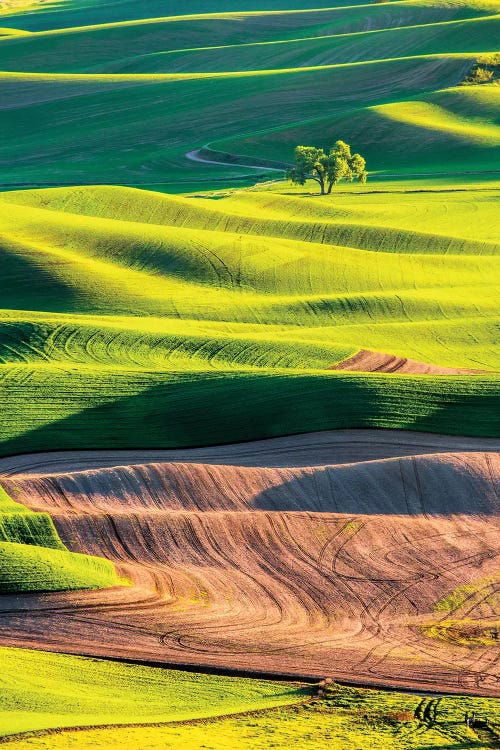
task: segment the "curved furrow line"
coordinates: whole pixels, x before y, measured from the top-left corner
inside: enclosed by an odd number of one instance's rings
[[[494,439],[454,436],[385,429],[339,429],[225,445],[191,449],[65,451],[41,452],[0,458],[0,475],[3,481],[12,475],[58,474],[93,469],[139,464],[155,461],[165,462],[169,461],[266,468],[319,466],[345,464],[405,456],[465,452],[500,451],[500,440]]]
[[[409,373],[430,374],[476,374],[484,373],[484,370],[476,370],[470,369],[441,367],[434,365],[391,354],[385,354],[381,352],[363,349],[350,357],[329,367],[328,369],[335,370],[341,370],[365,372]]]
[[[60,474],[52,481],[42,475],[19,474],[14,478],[5,477],[2,481],[8,491],[40,510],[51,512],[58,504],[68,510],[68,501],[75,510],[106,510],[112,504],[116,510],[170,509],[175,510],[251,510],[329,512],[339,509],[335,497],[342,496],[342,512],[365,513],[425,514],[432,516],[451,512],[479,515],[494,515],[498,509],[497,478],[500,474],[500,459],[496,454],[472,453],[435,455],[325,466],[293,468],[277,468],[175,463],[139,465],[97,469]],[[54,493],[54,480],[65,490],[61,494]],[[55,506],[51,505],[50,498],[56,498]]]
[[[210,664],[232,668],[320,675],[333,670],[340,677],[397,685],[423,685],[491,694],[495,691],[493,651],[489,646],[475,648],[473,658],[467,645],[446,643],[428,635],[428,622],[446,623],[463,612],[474,618],[484,614],[484,581],[493,575],[497,551],[492,519],[496,501],[497,456],[480,453],[439,454],[319,466],[243,466],[191,463],[141,464],[60,473],[12,474],[1,481],[10,492],[33,509],[51,512],[61,537],[70,549],[108,557],[133,582],[131,587],[97,591],[9,598],[0,612],[4,643],[42,644],[54,648],[164,662]],[[463,584],[476,586],[477,595],[459,611],[433,613],[433,606]],[[451,499],[462,514],[448,517]],[[441,505],[432,499],[440,488]],[[23,615],[28,608],[34,614],[28,621]],[[277,455],[283,457],[283,446],[278,444]]]

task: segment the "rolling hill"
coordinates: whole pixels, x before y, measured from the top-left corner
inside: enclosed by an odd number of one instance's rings
[[[3,677],[2,702],[0,713],[0,736],[4,742],[8,736],[41,730],[104,725],[142,724],[191,720],[291,704],[305,700],[309,695],[306,687],[273,682],[193,674],[136,665],[111,663],[101,660],[22,649],[0,648]]]
[[[59,473],[10,468],[3,484],[33,509],[50,513],[64,541],[80,552],[107,557],[134,584],[131,588],[51,595],[50,602],[43,596],[18,599],[14,611],[8,597],[3,600],[0,616],[5,644],[176,664],[201,665],[303,676],[334,675],[339,680],[490,695],[498,693],[493,629],[498,626],[496,553],[499,473],[498,453],[466,450],[465,440],[459,452],[397,458],[399,445],[394,445],[391,459],[360,461],[330,465],[297,466],[293,442],[279,445],[280,469],[266,466],[274,444],[232,446],[232,465],[191,462],[187,451],[183,463],[128,464],[72,472],[70,455]],[[250,450],[252,467],[234,464]],[[308,456],[318,456],[312,444]],[[83,459],[92,462],[92,452]]]
[[[251,0],[123,0],[8,1],[0,15],[0,396],[0,592],[1,645],[9,670],[6,720],[34,729],[91,724],[97,695],[102,724],[207,718],[223,681],[224,713],[295,702],[302,688],[241,682],[233,694],[228,677],[192,678],[135,667],[27,651],[33,649],[177,666],[316,679],[328,674],[357,684],[497,697],[499,410],[498,301],[500,109],[499,0],[395,0],[391,2]],[[368,184],[338,184],[330,197],[281,180],[298,143],[328,147],[340,137],[368,158]],[[335,697],[335,710],[353,706],[356,735],[344,736],[346,746],[364,746],[372,713],[361,715],[362,692]],[[424,734],[433,748],[436,704],[424,697],[415,707],[409,748]],[[384,717],[373,747],[402,749],[401,719]],[[446,724],[446,742],[466,748],[470,730],[453,730],[457,708]],[[151,748],[185,734],[166,727],[151,730]],[[48,693],[26,686],[45,663]],[[123,728],[112,737],[136,747],[139,729]],[[80,733],[99,748],[110,729]],[[227,719],[223,735],[231,746],[240,721]],[[20,688],[11,679],[25,663],[27,677]],[[317,718],[322,712],[312,704],[296,710]],[[148,700],[136,701],[143,682]]]
[[[3,311],[0,332],[1,378],[9,394],[2,415],[2,454],[51,448],[166,447],[227,442],[338,427],[393,427],[485,436],[496,435],[496,400],[498,360],[495,339],[498,291],[494,192],[394,194],[388,206],[385,194],[337,195],[334,207],[318,198],[265,190],[238,192],[218,199],[171,196],[118,187],[87,187],[5,193],[0,198],[0,218],[4,241]],[[358,350],[369,350],[413,361],[400,376],[370,357],[351,363]],[[478,227],[472,230],[465,214],[473,204]],[[426,230],[411,231],[419,216],[426,216]]]
[[[265,176],[263,170],[235,165],[235,155],[265,166],[265,158],[285,164],[291,161],[294,146],[304,138],[325,145],[341,137],[367,156],[372,173],[399,174],[498,171],[499,158],[498,85],[461,86],[478,60],[496,51],[499,29],[500,7],[494,0],[400,0],[388,3],[296,3],[291,11],[284,3],[189,3],[190,16],[181,2],[147,3],[148,17],[131,2],[81,3],[63,0],[55,5],[1,16],[5,31],[0,40],[0,84],[3,127],[0,152],[3,184],[117,183],[182,185],[223,184],[223,180],[250,182],[249,174]],[[224,165],[204,164],[185,155],[206,146],[227,154]]]
[[[25,506],[12,500],[0,485],[0,594],[39,591],[50,591],[74,589],[88,589],[114,586],[124,582],[117,577],[114,565],[107,560],[68,551],[58,535],[50,515],[44,512],[33,513]]]

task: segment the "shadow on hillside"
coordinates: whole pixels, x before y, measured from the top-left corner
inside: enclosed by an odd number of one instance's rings
[[[0,277],[0,298],[2,302],[2,308],[14,310],[35,310],[53,312],[76,311],[80,312],[90,310],[89,306],[82,299],[78,299],[77,291],[55,274],[50,272],[50,262],[44,266],[41,261],[37,262],[36,255],[28,246],[24,246],[20,243],[11,243],[4,240],[0,245],[0,263],[2,270]]]
[[[481,377],[471,379],[442,377],[437,387],[434,380],[409,376],[348,374],[300,375],[231,373],[227,374],[209,373],[185,374],[132,372],[92,375],[90,384],[85,372],[55,370],[46,372],[30,371],[30,377],[17,381],[13,376],[4,382],[6,395],[1,416],[3,434],[24,428],[24,433],[3,441],[0,451],[2,455],[50,450],[179,448],[214,445],[340,428],[392,428],[460,435],[495,436],[497,414],[493,389],[480,389]],[[73,414],[58,419],[59,405]],[[49,424],[37,426],[42,419],[53,419]]]
[[[424,457],[419,459],[406,458],[352,465],[321,468],[265,490],[254,498],[252,505],[256,509],[270,511],[301,511],[355,514],[371,514],[412,515],[421,514],[440,515],[457,514],[480,515],[496,515],[500,509],[494,485],[486,461],[480,457],[475,458],[475,471],[464,459],[459,466],[445,459]],[[485,473],[477,471],[477,460],[483,464]]]

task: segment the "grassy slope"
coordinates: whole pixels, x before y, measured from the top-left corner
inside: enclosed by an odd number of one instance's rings
[[[96,588],[117,585],[119,581],[113,564],[106,560],[86,555],[69,552],[60,539],[48,513],[33,513],[24,506],[13,501],[0,486],[0,593]]]
[[[144,446],[212,443],[334,427],[385,426],[490,435],[495,433],[494,399],[496,375],[419,377],[328,373],[327,367],[361,348],[372,348],[446,366],[498,369],[495,341],[497,242],[493,193],[393,194],[389,204],[385,194],[343,195],[327,201],[281,190],[239,192],[218,200],[165,196],[123,188],[83,188],[3,194],[0,205],[7,273],[3,276],[5,309],[0,331],[1,380],[9,395],[2,415],[3,453],[57,447]],[[425,218],[425,231],[411,233],[411,227]],[[471,228],[467,211],[475,210],[477,225]]]
[[[14,543],[18,545],[36,545],[51,549],[64,550],[65,548],[58,535],[49,515],[45,513],[34,513],[24,506],[13,501],[0,486],[0,544],[7,543]]]
[[[2,666],[2,692],[0,698],[0,735],[50,728],[110,724],[130,724],[178,721],[296,703],[307,697],[307,691],[297,686],[265,681],[193,674],[177,671],[107,662],[102,660],[20,649],[0,648]]]
[[[29,748],[57,750],[71,747],[103,749],[112,745],[127,748],[175,748],[187,744],[194,749],[221,750],[227,748],[297,748],[311,750],[324,743],[335,750],[343,750],[347,747],[377,750],[404,750],[408,748],[448,749],[452,741],[464,749],[477,746],[478,736],[463,725],[463,714],[474,710],[478,717],[487,715],[494,722],[496,701],[485,699],[449,697],[438,700],[436,722],[432,728],[412,718],[419,705],[422,713],[431,700],[412,695],[338,687],[323,701],[299,706],[287,705],[304,699],[308,692],[292,686],[253,680],[206,676],[108,663],[82,658],[2,648],[3,677],[6,689],[3,693],[4,712],[0,715],[4,732],[52,727],[128,722],[129,726],[47,734],[8,742],[6,746],[22,750]],[[219,716],[218,720],[182,726],[130,726],[136,723],[170,722],[189,718]],[[280,705],[280,709],[247,716],[225,718],[223,714]],[[31,683],[41,669],[45,680]]]
[[[126,19],[136,20],[165,16],[180,16],[186,14],[186,4],[181,0],[148,0],[147,6],[138,3],[134,0],[54,0],[48,4],[40,0],[18,0],[18,11],[24,11],[16,13],[12,5],[2,14],[2,20],[8,27],[20,25],[31,31],[39,31],[80,26],[91,24],[96,25],[112,22],[120,22]],[[194,14],[205,13],[245,11],[259,10],[264,11],[289,9],[289,0],[190,0],[189,11]],[[331,0],[301,0],[300,7],[313,9],[332,6]],[[357,3],[350,0],[340,0],[335,6],[363,4],[364,0]]]
[[[306,1],[294,12],[256,2],[250,13],[230,12],[221,3],[208,3],[205,16],[165,17],[186,10],[179,4],[150,4],[146,20],[126,2],[80,3],[66,1],[55,10],[9,16],[5,22],[35,33],[8,35],[0,39],[0,78],[5,127],[0,154],[4,182],[115,182],[208,181],[221,178],[238,179],[252,170],[201,164],[185,159],[185,153],[211,142],[235,154],[290,160],[297,138],[320,141],[343,136],[369,157],[369,167],[375,171],[396,172],[485,170],[499,168],[498,87],[487,86],[491,106],[485,111],[482,105],[484,87],[477,87],[460,101],[461,113],[439,100],[465,76],[477,54],[494,50],[497,38],[500,6],[493,0],[466,1],[414,0],[312,9]],[[222,121],[226,140],[219,144]]]
[[[218,76],[193,76],[183,80],[165,80],[152,76],[139,79],[111,76],[79,79],[74,76],[3,74],[0,81],[4,101],[10,107],[5,113],[6,134],[0,152],[4,181],[129,182],[172,180],[205,180],[215,176],[239,176],[242,168],[209,166],[186,160],[184,153],[220,137],[220,122],[225,122],[225,134],[239,139],[244,134],[289,127],[318,116],[332,116],[352,109],[353,98],[369,106],[392,101],[383,82],[390,80],[393,99],[416,98],[429,89],[456,84],[471,65],[467,56],[417,58],[357,64],[353,66]],[[362,150],[364,143],[357,138],[356,147]],[[371,169],[380,166],[372,160]]]
[[[493,3],[464,5],[456,2],[445,5],[403,1],[392,4],[390,17],[384,3],[318,11],[259,14],[234,14],[193,17],[153,19],[145,21],[57,30],[3,40],[0,46],[0,69],[31,72],[92,73],[97,72],[114,73],[201,72],[299,68],[317,65],[405,57],[410,50],[411,56],[452,52],[462,53],[494,50],[500,8]],[[400,28],[393,28],[397,17]]]
[[[353,109],[346,114],[341,113],[291,128],[286,127],[243,138],[227,138],[211,143],[214,149],[247,156],[258,154],[264,158],[289,160],[295,144],[306,141],[326,146],[339,136],[363,146],[363,152],[371,165],[381,172],[400,174],[416,172],[440,173],[464,170],[497,170],[500,153],[499,111],[500,97],[500,86],[470,86],[445,88],[403,101]]]
[[[39,546],[2,542],[0,546],[0,593],[39,592],[80,589],[91,589],[112,587],[120,583],[113,564],[104,559],[62,550],[55,550]]]

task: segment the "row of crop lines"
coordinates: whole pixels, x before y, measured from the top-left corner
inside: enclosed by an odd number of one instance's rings
[[[415,49],[415,54],[488,50],[488,15],[495,15],[495,5],[486,6],[471,2],[464,6],[458,3],[408,4],[403,2],[392,4],[390,11],[379,5],[319,10],[307,12],[255,13],[184,19],[171,18],[126,22],[119,24],[58,30],[3,39],[0,45],[0,61],[2,70],[78,73],[87,72],[146,72],[190,70],[189,56],[196,61],[194,71],[225,69],[224,56],[230,51],[232,61],[229,70],[252,69],[258,56],[265,57],[267,69],[280,67],[293,68],[316,64],[357,61],[371,54],[369,59],[399,57],[409,48]],[[429,27],[438,32],[442,23],[446,23],[446,35],[433,44],[428,38]],[[342,36],[333,48],[345,53],[339,57],[325,54],[325,46],[331,50],[331,37]],[[129,59],[130,39],[134,40],[134,63]],[[398,29],[392,29],[394,11],[398,14]],[[478,22],[481,26],[476,35],[471,29]],[[251,44],[268,44],[263,48],[252,49]],[[146,55],[149,59],[149,66],[140,59]],[[372,45],[371,53],[365,51],[365,45]]]
[[[293,128],[307,122],[312,108],[318,105],[318,89],[323,92],[320,102],[331,101],[328,114],[333,118],[351,109],[353,97],[359,96],[359,106],[367,107],[416,97],[429,91],[455,86],[464,78],[476,58],[473,52],[447,56],[432,56],[353,64],[349,72],[344,66],[315,68],[272,73],[193,74],[188,79],[174,80],[155,74],[138,79],[131,76],[90,76],[73,81],[66,74],[2,73],[2,85],[10,102],[8,118],[12,134],[3,145],[3,154],[15,160],[26,154],[26,141],[33,153],[21,170],[4,172],[6,182],[49,180],[57,172],[58,182],[88,182],[88,174],[94,174],[98,182],[112,182],[118,168],[123,182],[164,180],[165,161],[170,164],[169,179],[186,179],[187,173],[200,177],[205,166],[186,160],[185,154],[193,148],[220,138],[219,124],[230,108],[234,115],[226,137],[237,138],[282,127]],[[387,169],[365,130],[361,135],[355,134],[353,141],[368,154],[373,169]],[[55,107],[58,113],[57,127],[59,151],[71,149],[78,142],[78,153],[61,163],[51,143]],[[38,92],[36,131],[25,117],[20,124],[27,97],[32,97],[34,83]],[[115,152],[105,151],[112,120],[124,120]],[[83,130],[81,112],[92,111],[95,128]],[[436,167],[447,160],[437,153]],[[283,149],[277,149],[276,159],[283,159]],[[182,140],[173,140],[174,133],[182,132]],[[408,161],[417,167],[417,159],[414,154]],[[79,96],[69,96],[77,84]],[[49,160],[52,168],[41,172]],[[291,159],[292,151],[288,148],[286,162]],[[269,106],[269,101],[279,102],[280,106]],[[146,122],[155,124],[144,132]],[[205,96],[209,81],[211,96]],[[219,167],[214,173],[225,174]],[[234,168],[229,167],[229,173],[235,175]],[[168,129],[164,124],[168,112]]]
[[[121,370],[144,370],[196,372],[205,370],[238,371],[255,369],[271,372],[286,370],[309,371],[325,371],[367,345],[376,350],[415,356],[423,362],[487,370],[495,368],[496,354],[493,339],[489,339],[489,332],[494,333],[494,323],[457,315],[455,319],[402,321],[398,324],[384,321],[328,326],[318,333],[314,328],[305,328],[299,337],[291,330],[273,326],[282,341],[273,340],[272,331],[266,326],[250,325],[247,333],[199,330],[183,336],[175,331],[168,332],[168,321],[164,321],[165,333],[146,332],[118,326],[100,328],[97,324],[84,326],[67,323],[34,326],[7,324],[0,326],[0,357],[4,365],[78,365]],[[412,345],[404,345],[396,339],[411,331]],[[463,345],[469,346],[467,356],[463,355]],[[463,329],[465,320],[470,328]],[[433,334],[436,340],[428,342]]]
[[[246,266],[259,268],[263,252],[274,247],[277,260],[284,253],[319,256],[315,260],[324,258],[324,245],[339,246],[346,258],[356,258],[355,250],[371,250],[384,257],[384,263],[392,263],[387,253],[405,254],[407,263],[414,254],[447,255],[451,264],[450,256],[493,255],[498,253],[498,241],[491,221],[495,219],[494,196],[469,193],[459,199],[449,196],[445,215],[442,196],[426,196],[427,200],[414,206],[407,200],[390,198],[397,205],[392,213],[386,201],[375,192],[370,195],[337,196],[334,201],[321,204],[313,197],[305,204],[295,198],[263,193],[242,193],[208,205],[206,200],[161,196],[145,191],[120,188],[74,188],[67,190],[3,193],[1,202],[3,227],[14,239],[16,231],[42,246],[64,236],[69,248],[82,246],[90,258],[105,258],[138,271],[158,271],[170,269],[172,275],[181,279],[188,271],[192,280],[204,281],[211,272],[205,253],[213,253],[212,261],[244,265],[232,269],[232,275],[244,273]],[[474,213],[478,230],[473,232],[463,212]],[[427,231],[415,230],[414,223],[424,223]],[[215,273],[220,277],[224,272],[222,266]],[[78,210],[74,205],[75,199],[82,205]],[[115,246],[116,241],[122,245],[120,253]]]
[[[427,191],[390,190],[390,196],[381,186],[359,193],[339,190],[331,200],[288,187],[285,193],[282,185],[272,183],[249,190],[229,190],[222,193],[181,196],[115,186],[89,186],[5,193],[1,197],[2,203],[49,210],[72,215],[75,222],[78,215],[120,220],[136,223],[226,231],[232,227],[226,222],[233,221],[234,231],[239,232],[238,221],[252,220],[255,224],[252,234],[266,235],[273,219],[277,222],[275,230],[290,239],[300,239],[295,233],[297,227],[311,225],[319,234],[311,240],[321,241],[322,226],[326,224],[370,225],[375,228],[406,229],[415,233],[415,241],[422,237],[411,251],[424,251],[424,238],[468,239],[467,254],[478,252],[488,253],[488,241],[481,247],[476,240],[490,240],[491,252],[498,251],[498,239],[493,225],[496,209],[494,187],[488,191],[487,186],[468,185],[459,190],[432,187]],[[493,88],[478,91],[478,87],[442,91],[439,101],[446,107],[451,99],[459,114],[466,113],[471,102],[486,117],[494,117],[496,100]],[[472,227],[468,216],[471,212],[477,220]],[[416,223],[425,226],[426,232],[416,231]],[[46,214],[39,217],[45,223],[51,220]],[[450,247],[450,252],[458,252],[460,247]],[[398,245],[393,249],[401,251],[402,247]],[[301,224],[298,216],[305,218]]]
[[[496,434],[497,380],[496,375],[410,375],[280,370],[269,373],[261,370],[204,371],[132,370],[86,366],[9,366],[0,367],[2,391],[9,394],[2,411],[2,453],[9,454],[64,446],[68,449],[129,448],[143,442],[145,448],[216,444],[337,428],[368,427],[399,429],[416,429],[444,434],[464,434],[488,437]]]

